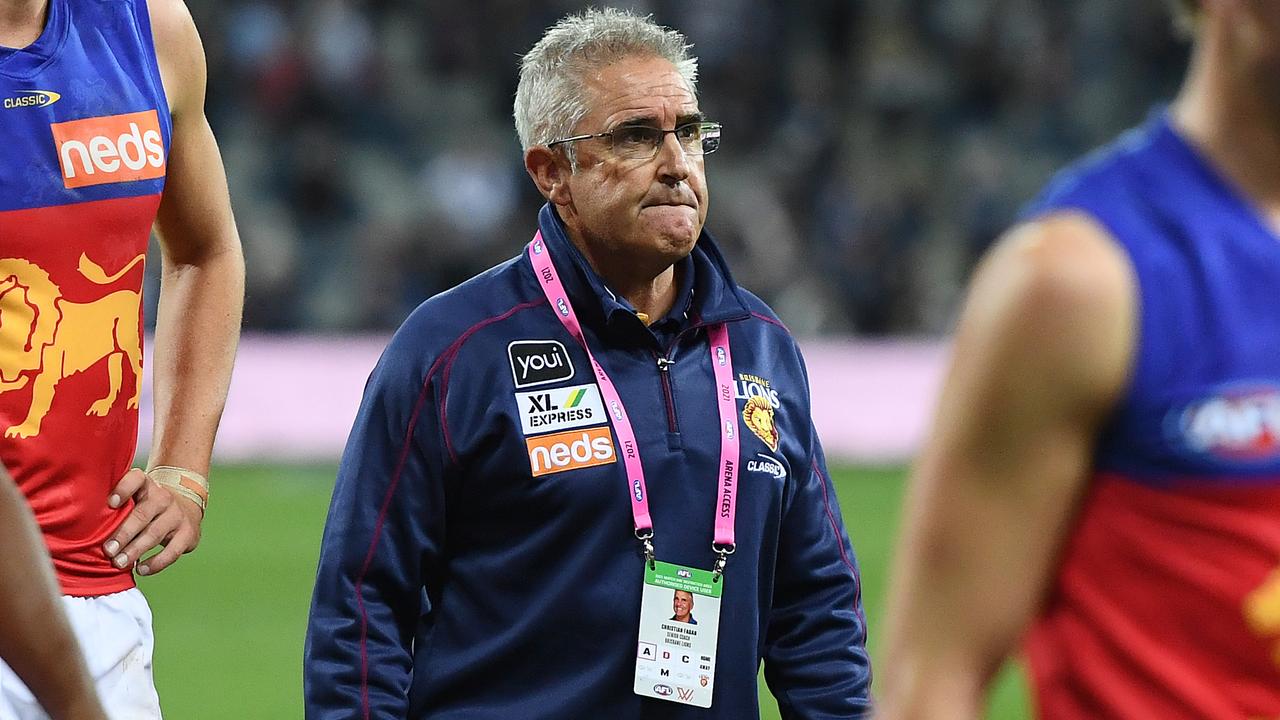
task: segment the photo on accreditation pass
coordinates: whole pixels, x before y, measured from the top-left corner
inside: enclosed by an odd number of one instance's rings
[[[715,657],[723,581],[715,579],[710,571],[660,562],[646,568],[641,610],[634,691],[639,695],[702,707],[710,707],[714,686]]]

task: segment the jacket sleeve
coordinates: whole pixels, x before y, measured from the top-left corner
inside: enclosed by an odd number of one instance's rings
[[[389,719],[406,717],[413,671],[412,641],[429,608],[423,606],[442,550],[444,524],[443,443],[433,383],[421,350],[415,346],[412,333],[400,330],[371,375],[341,463],[322,540],[304,650],[305,717],[310,720]]]
[[[812,455],[809,467],[796,471],[793,494],[782,518],[772,609],[766,634],[764,655],[766,680],[777,701],[783,718],[808,720],[869,717],[871,671],[866,646],[866,624],[861,597],[860,577],[819,442],[811,430]]]

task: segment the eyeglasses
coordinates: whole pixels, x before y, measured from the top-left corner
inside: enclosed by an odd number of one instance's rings
[[[685,155],[698,156],[716,152],[720,144],[721,124],[711,122],[693,122],[668,130],[639,125],[626,125],[607,132],[574,136],[555,140],[547,143],[547,148],[559,144],[591,139],[608,138],[611,143],[611,150],[616,157],[628,160],[649,160],[656,156],[667,134],[674,134]]]

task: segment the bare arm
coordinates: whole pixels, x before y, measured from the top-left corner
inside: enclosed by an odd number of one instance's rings
[[[882,718],[943,720],[980,718],[990,678],[1021,637],[1050,583],[1055,562],[1090,476],[1095,436],[1126,384],[1135,331],[1135,282],[1126,256],[1090,218],[1065,213],[1013,230],[979,268],[957,331],[953,358],[932,433],[913,474],[890,595]]]
[[[106,716],[99,703],[77,641],[64,614],[52,568],[43,541],[24,499],[5,470],[0,466],[0,619],[0,656],[23,681],[54,720],[105,720]]]
[[[239,333],[244,291],[244,267],[239,238],[234,224],[223,165],[203,108],[206,78],[205,56],[194,24],[182,0],[148,0],[158,60],[174,123],[164,192],[156,221],[163,254],[162,277],[153,358],[155,429],[150,464],[189,468],[207,476],[215,433],[225,402]],[[139,566],[141,575],[158,572],[198,544],[202,511],[192,502],[151,481],[136,469],[125,476],[114,493],[120,497],[133,496],[139,503],[114,536],[126,565],[161,542],[165,549]]]

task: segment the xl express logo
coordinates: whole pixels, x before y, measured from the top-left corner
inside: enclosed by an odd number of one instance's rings
[[[69,189],[89,186],[159,178],[164,176],[166,170],[165,155],[159,119],[155,110],[141,112],[97,117],[50,124],[65,186]]]
[[[511,342],[508,346],[509,359],[514,381],[516,387],[531,387],[571,379],[574,375],[574,368],[565,347],[561,342],[552,340],[523,340]]]
[[[607,421],[598,388],[593,383],[515,394],[523,431],[526,436],[534,434],[558,431],[576,427],[601,424]]]
[[[1269,383],[1251,383],[1223,388],[1208,397],[1195,401],[1172,413],[1169,427],[1175,443],[1199,455],[1206,455],[1221,461],[1267,461],[1280,458],[1280,386]]]
[[[40,108],[47,107],[57,102],[61,97],[60,93],[44,90],[21,91],[17,95],[3,99],[3,106],[5,110],[21,108]]]

